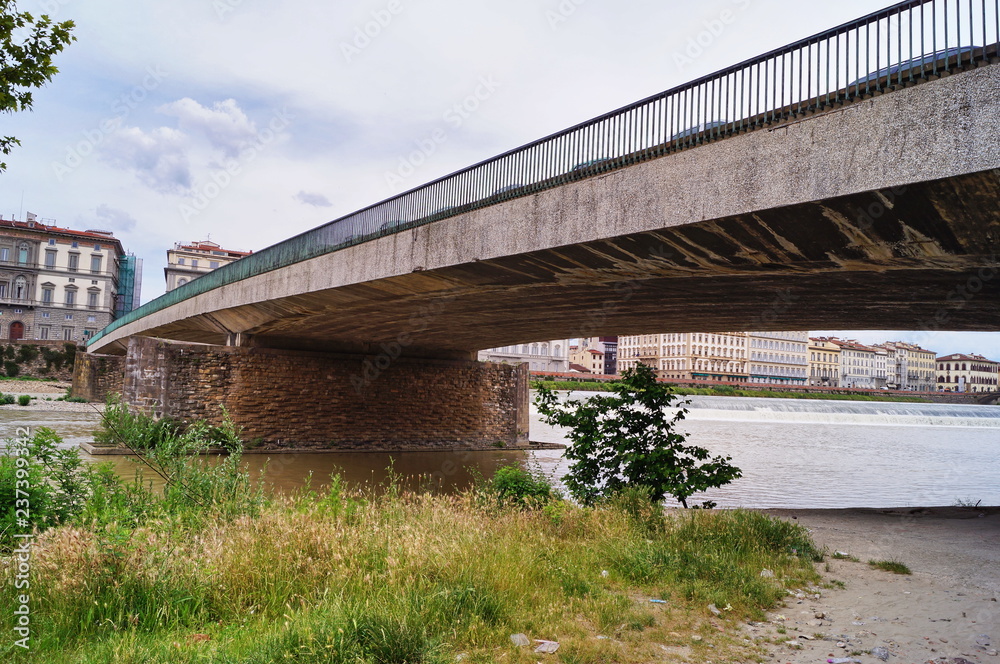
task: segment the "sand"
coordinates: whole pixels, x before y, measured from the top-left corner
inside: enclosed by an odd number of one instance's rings
[[[743,626],[749,637],[765,636],[794,642],[770,647],[772,660],[794,664],[826,662],[828,658],[853,658],[865,664],[882,661],[917,664],[927,662],[1000,664],[997,649],[1000,641],[1000,508],[927,508],[823,510],[768,510],[771,514],[795,521],[809,529],[815,541],[830,552],[840,551],[858,558],[860,563],[829,557],[817,565],[826,585],[833,584],[834,588],[819,588],[819,597],[805,589],[797,596],[789,596],[787,604],[768,615],[768,622]],[[912,571],[912,575],[898,575],[870,567],[867,563],[871,559],[903,561]],[[875,657],[881,647],[888,660]]]

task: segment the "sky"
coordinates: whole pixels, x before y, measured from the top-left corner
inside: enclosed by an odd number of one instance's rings
[[[144,262],[143,303],[163,293],[166,250],[175,243],[209,239],[233,250],[257,250],[453,171],[645,97],[890,5],[888,0],[793,3],[788,0],[706,0],[696,3],[667,0],[507,0],[501,3],[452,0],[369,0],[323,3],[312,0],[146,0],[128,3],[106,0],[19,0],[18,9],[76,22],[76,41],[55,59],[60,71],[50,84],[35,93],[33,111],[0,117],[0,133],[21,138],[0,178],[0,215],[23,219],[28,211],[66,228],[110,230]],[[935,334],[931,348],[945,352],[978,352],[1000,359],[1000,334]],[[878,333],[876,341],[904,337],[902,333]],[[836,332],[840,336],[868,339],[861,332]]]

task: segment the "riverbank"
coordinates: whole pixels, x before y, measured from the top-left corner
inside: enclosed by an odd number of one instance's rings
[[[814,664],[829,658],[853,657],[864,663],[878,664],[877,649],[884,648],[888,663],[942,662],[996,664],[1000,636],[1000,507],[942,507],[928,508],[820,510],[765,510],[767,514],[804,526],[817,545],[830,553],[816,568],[823,575],[826,588],[819,597],[806,593],[788,598],[785,606],[768,613],[767,623],[749,623],[743,627],[750,638],[762,636],[782,642],[771,650],[773,660],[795,664]],[[904,563],[913,573],[909,575],[894,574],[870,567],[869,560],[894,560]],[[847,555],[834,557],[836,551]]]
[[[887,394],[849,394],[830,392],[793,392],[765,389],[746,389],[727,386],[717,387],[674,387],[672,391],[681,396],[718,396],[820,400],[914,403],[932,403],[931,399],[914,396],[902,396]],[[532,390],[542,386],[555,390],[609,392],[616,381],[566,381],[534,380],[530,383]]]

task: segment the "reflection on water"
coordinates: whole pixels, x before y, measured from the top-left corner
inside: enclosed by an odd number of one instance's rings
[[[408,489],[429,488],[446,492],[459,491],[471,486],[477,474],[490,477],[500,465],[524,462],[525,452],[462,451],[450,452],[410,452],[398,454],[380,453],[338,453],[246,454],[244,460],[253,480],[263,480],[268,487],[283,491],[292,491],[303,488],[309,480],[313,488],[327,485],[332,474],[336,473],[349,482],[374,487],[386,485],[391,473],[397,476],[402,486]],[[96,461],[110,461],[121,475],[131,478],[141,464],[128,456],[85,456]],[[163,480],[147,468],[143,470],[143,480],[152,482],[154,488],[161,488]]]
[[[817,508],[949,505],[959,500],[981,500],[984,505],[1000,504],[1000,407],[787,400],[723,397],[695,397],[682,427],[692,443],[706,447],[714,454],[730,455],[745,475],[731,485],[695,498],[716,500],[720,506]],[[332,472],[339,472],[348,482],[384,483],[390,465],[411,489],[428,483],[447,491],[469,487],[476,473],[489,477],[501,463],[535,462],[547,475],[558,478],[567,470],[559,451],[486,451],[478,452],[336,453],[245,456],[255,478],[266,464],[264,481],[282,490],[301,488],[311,472],[314,486],[325,483]],[[99,419],[96,414],[0,410],[0,438],[15,436],[17,426],[47,426],[57,431],[71,446],[89,438]],[[531,425],[531,440],[565,443],[564,431],[544,425],[533,410]],[[92,458],[111,461],[122,474],[131,477],[136,466],[123,456]],[[585,398],[593,393],[573,393],[575,398]]]

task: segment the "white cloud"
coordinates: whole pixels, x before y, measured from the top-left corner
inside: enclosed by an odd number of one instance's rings
[[[256,138],[256,128],[234,99],[228,99],[213,104],[210,109],[190,98],[186,97],[174,102],[160,106],[156,111],[164,115],[176,117],[178,121],[178,128],[188,134],[201,134],[213,148],[219,149],[226,157],[234,157]]]
[[[155,191],[166,194],[181,193],[190,189],[192,180],[184,133],[167,127],[160,127],[147,132],[137,127],[126,127],[110,135],[101,147],[102,157],[115,167],[133,172],[140,181]]]

